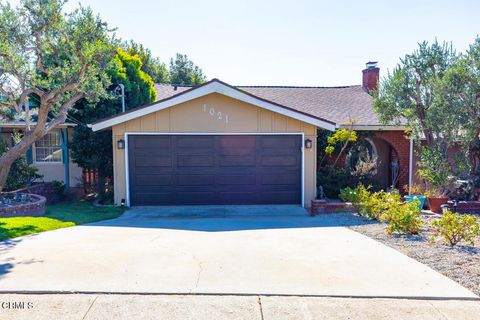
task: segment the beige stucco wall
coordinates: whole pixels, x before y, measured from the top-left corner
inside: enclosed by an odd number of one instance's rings
[[[115,143],[124,137],[125,132],[193,133],[250,133],[303,132],[305,136],[313,141],[313,148],[305,150],[304,178],[305,206],[310,206],[310,201],[316,197],[316,127],[311,125],[225,96],[215,93],[186,102],[173,107],[131,120],[113,127],[112,132],[114,159],[114,181],[115,203],[120,204],[121,199],[126,199],[125,156],[125,150],[118,150]]]

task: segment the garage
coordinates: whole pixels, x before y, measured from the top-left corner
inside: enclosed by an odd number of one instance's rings
[[[179,205],[202,204],[222,205],[229,204],[302,204],[302,134],[295,134],[127,134],[127,181],[130,205]]]

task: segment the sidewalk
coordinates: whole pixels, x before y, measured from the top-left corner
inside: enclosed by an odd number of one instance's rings
[[[448,319],[477,320],[480,316],[480,301],[439,300],[383,299],[291,297],[273,296],[249,296],[155,295],[87,295],[81,294],[41,295],[2,294],[0,298],[0,320],[19,319],[37,320],[66,319],[78,320],[83,319],[154,319],[183,320],[220,319],[224,320],[237,319],[259,320],[334,319],[404,319],[417,319],[421,320]]]

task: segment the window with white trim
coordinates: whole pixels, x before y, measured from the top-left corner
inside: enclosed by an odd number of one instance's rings
[[[59,130],[57,130],[49,133],[40,139],[36,141],[34,146],[35,152],[35,162],[40,163],[63,163],[61,141],[61,134]]]

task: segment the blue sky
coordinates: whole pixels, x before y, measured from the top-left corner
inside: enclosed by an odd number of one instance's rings
[[[172,1],[124,0],[79,0],[82,4],[90,6],[104,18],[110,25],[118,28],[117,33],[121,38],[134,40],[141,43],[166,62],[177,52],[185,53],[203,69],[208,78],[218,78],[232,84],[243,85],[312,85],[327,86],[359,84],[361,80],[361,71],[368,60],[378,60],[383,75],[397,64],[399,58],[414,49],[419,41],[436,39],[450,41],[458,51],[464,51],[480,31],[480,1],[470,0],[402,1],[344,1],[274,0],[199,1],[189,0]],[[70,0],[68,7],[75,7],[79,2]]]

